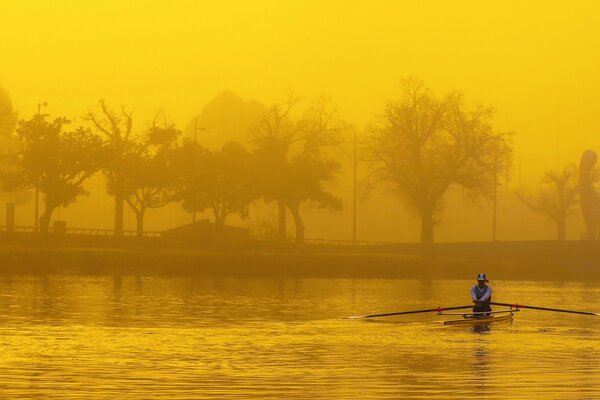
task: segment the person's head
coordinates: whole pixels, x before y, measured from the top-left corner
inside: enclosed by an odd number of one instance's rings
[[[486,285],[487,282],[489,282],[485,273],[479,273],[477,277],[477,279],[478,285],[482,287]]]

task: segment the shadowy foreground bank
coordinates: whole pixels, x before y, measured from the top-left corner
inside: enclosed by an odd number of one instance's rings
[[[0,252],[0,274],[102,274],[228,277],[317,278],[393,278],[426,279],[430,278],[471,279],[480,271],[485,271],[495,279],[546,280],[589,280],[600,281],[600,270],[597,259],[594,263],[584,259],[573,262],[539,259],[491,259],[482,255],[474,258],[454,257],[447,255],[426,258],[416,255],[389,253],[384,254],[362,253],[316,253],[312,254],[209,252],[170,250],[87,249],[83,248],[33,248],[1,247]]]

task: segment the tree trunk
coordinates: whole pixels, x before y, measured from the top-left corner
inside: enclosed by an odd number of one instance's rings
[[[40,217],[39,221],[40,229],[40,233],[46,235],[44,234],[48,234],[51,216],[56,207],[54,206],[50,206],[46,205],[44,211]]]
[[[144,223],[145,211],[143,208],[138,212],[136,212],[136,234],[138,238],[139,238],[143,237],[144,229]]]
[[[299,210],[299,205],[295,205],[289,208],[293,216],[295,224],[295,231],[296,233],[295,238],[295,242],[297,247],[301,247],[304,243],[304,233],[305,229]]]
[[[123,228],[124,203],[124,195],[117,193],[115,196],[115,216],[114,235],[118,237],[122,237],[124,229]]]
[[[566,236],[566,218],[560,218],[556,221],[557,227],[557,240],[560,241],[564,241]]]
[[[283,242],[286,240],[286,208],[285,204],[281,201],[277,201],[278,207],[278,232],[279,240]]]
[[[433,216],[429,214],[421,215],[421,243],[423,250],[424,254],[430,254],[433,248],[434,234],[434,227]]]
[[[220,236],[223,233],[226,216],[224,215],[220,215],[215,209],[214,213],[215,221],[215,233]]]

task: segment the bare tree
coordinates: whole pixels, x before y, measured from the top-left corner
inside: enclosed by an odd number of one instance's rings
[[[273,104],[265,113],[257,129],[254,141],[257,147],[255,154],[258,160],[258,170],[266,173],[260,174],[261,190],[266,201],[276,201],[278,209],[278,235],[280,240],[284,240],[286,236],[286,196],[285,189],[280,183],[286,179],[283,175],[291,147],[299,140],[302,130],[302,125],[293,119],[290,114],[301,99],[292,93],[288,93],[286,101],[280,104]]]
[[[579,167],[579,183],[581,207],[582,214],[586,227],[586,240],[600,240],[600,193],[597,188],[597,184],[599,176],[599,172],[596,166],[598,156],[596,152],[588,149],[582,155]]]
[[[366,159],[372,167],[366,183],[368,190],[378,186],[389,188],[401,198],[421,219],[421,241],[427,251],[434,239],[434,226],[439,223],[445,197],[451,187],[463,187],[473,196],[488,196],[492,193],[496,174],[508,168],[512,149],[508,134],[494,132],[489,121],[493,113],[493,108],[478,106],[467,110],[461,92],[451,92],[441,99],[437,97],[418,79],[411,77],[402,81],[402,94],[400,100],[388,103],[380,122],[372,128],[372,136],[366,150]]]
[[[553,170],[546,172],[541,180],[544,187],[535,194],[527,194],[521,190],[517,191],[516,195],[531,211],[542,214],[555,222],[557,229],[557,240],[565,240],[566,232],[566,222],[572,211],[572,209],[578,202],[578,196],[579,188],[577,180],[577,170],[575,165],[569,165],[560,170]]]
[[[261,190],[266,201],[277,201],[279,216],[279,239],[284,240],[286,233],[286,207],[293,215],[296,228],[296,244],[301,245],[304,240],[304,226],[300,213],[302,203],[311,203],[325,208],[338,209],[342,206],[340,200],[326,191],[322,184],[333,179],[334,174],[340,167],[339,163],[331,161],[324,151],[337,146],[341,142],[340,134],[347,127],[336,115],[336,111],[330,105],[329,99],[324,96],[317,98],[309,109],[299,118],[293,118],[290,114],[300,99],[290,94],[284,104],[273,105],[265,115],[256,136],[255,142],[257,146],[255,153]]]
[[[124,204],[127,194],[127,189],[123,177],[126,166],[125,160],[128,152],[131,151],[133,144],[131,136],[132,128],[132,111],[127,112],[123,106],[118,114],[109,108],[104,100],[99,100],[100,112],[99,116],[89,111],[87,118],[98,132],[105,137],[106,143],[108,146],[110,156],[109,161],[104,169],[108,182],[108,192],[115,197],[115,215],[114,230],[115,236],[123,236],[123,224]]]
[[[143,237],[145,212],[149,209],[164,207],[174,199],[176,177],[172,167],[172,163],[178,139],[181,133],[174,125],[166,122],[159,124],[159,119],[161,114],[157,114],[149,128],[145,131],[143,136],[137,138],[131,151],[127,152],[124,161],[126,167],[123,172],[123,181],[125,186],[126,198],[127,203],[136,216],[136,233],[138,237]]]

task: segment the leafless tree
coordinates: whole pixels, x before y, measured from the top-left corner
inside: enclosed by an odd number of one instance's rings
[[[512,148],[509,134],[495,132],[490,123],[493,112],[493,108],[478,106],[468,110],[460,92],[452,92],[441,98],[436,97],[420,80],[412,77],[402,81],[402,93],[399,100],[388,103],[380,121],[373,127],[370,141],[366,146],[366,160],[372,167],[366,181],[367,191],[382,185],[396,193],[421,220],[421,241],[427,251],[434,241],[434,226],[440,222],[440,215],[443,210],[443,201],[450,188],[457,186],[465,188],[473,196],[489,196],[493,193],[495,178],[499,172],[507,170],[511,159]]]
[[[516,192],[517,197],[532,211],[543,215],[549,218],[555,222],[557,229],[557,240],[565,240],[566,232],[566,221],[571,214],[574,206],[578,203],[578,196],[579,188],[577,180],[577,170],[575,165],[570,164],[559,170],[553,170],[546,172],[541,180],[544,187],[534,194],[526,194],[522,189]]]
[[[87,113],[87,118],[98,132],[104,136],[110,152],[110,159],[104,171],[108,181],[108,192],[115,197],[115,213],[114,230],[115,236],[123,236],[123,224],[124,204],[127,194],[127,189],[123,178],[124,170],[126,167],[125,159],[128,152],[132,149],[133,143],[131,139],[132,129],[132,111],[128,111],[122,106],[120,112],[116,112],[110,109],[104,100],[99,101],[100,112],[98,115],[92,112]]]
[[[336,110],[330,104],[329,97],[319,96],[299,118],[290,115],[301,99],[289,92],[285,102],[271,106],[265,114],[255,136],[257,167],[264,199],[277,202],[279,218],[279,237],[282,241],[286,236],[286,209],[290,209],[296,228],[296,244],[302,245],[304,238],[304,225],[300,212],[302,204],[309,204],[332,209],[341,209],[341,201],[326,191],[323,184],[332,180],[340,166],[325,151],[338,146],[341,140],[340,135],[347,125],[336,116]]]

